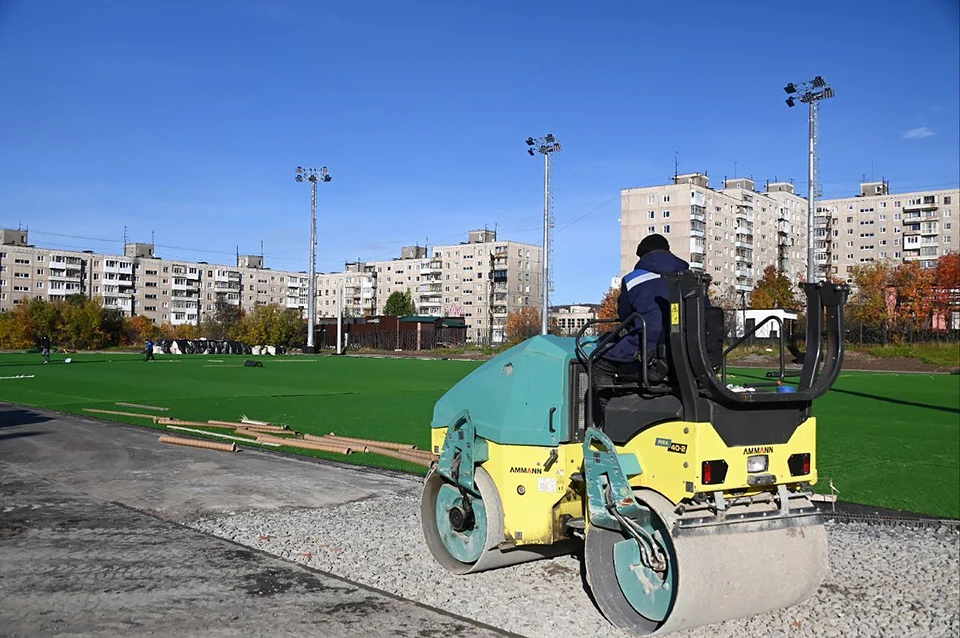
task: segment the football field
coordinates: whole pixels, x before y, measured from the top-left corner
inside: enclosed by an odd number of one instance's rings
[[[196,421],[216,420],[235,421],[242,415],[259,420],[282,423],[298,431],[413,443],[427,450],[433,403],[448,389],[477,366],[479,362],[348,357],[264,357],[262,367],[244,367],[242,358],[227,356],[163,356],[148,364],[135,354],[71,354],[72,364],[65,365],[61,354],[45,367],[37,354],[0,354],[0,400],[93,417],[82,408],[142,412]],[[818,422],[820,492],[828,492],[831,479],[841,500],[960,519],[960,378],[954,375],[843,372],[834,389],[813,406]],[[399,460],[366,453],[340,456],[308,451],[317,456],[420,473],[424,469]],[[117,401],[170,408],[161,414],[114,405]],[[111,420],[149,426],[149,420],[102,415]],[[740,370],[739,382],[762,377],[761,371]]]

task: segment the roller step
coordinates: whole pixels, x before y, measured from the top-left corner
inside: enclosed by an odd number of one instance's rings
[[[567,528],[579,530],[585,530],[585,520],[582,516],[577,518],[571,518],[565,521],[564,524]]]

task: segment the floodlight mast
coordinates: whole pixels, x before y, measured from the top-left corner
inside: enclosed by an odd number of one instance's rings
[[[308,319],[306,352],[312,354],[316,352],[314,340],[314,335],[316,320],[316,296],[315,292],[316,286],[315,276],[316,256],[316,218],[317,182],[330,182],[332,179],[326,166],[319,169],[298,166],[295,171],[295,180],[299,183],[306,181],[311,184],[311,214],[310,237],[308,294]]]
[[[542,299],[541,310],[541,334],[547,334],[549,325],[548,317],[550,284],[550,229],[552,225],[551,210],[552,199],[551,194],[551,154],[561,150],[561,143],[552,133],[538,138],[528,137],[526,141],[528,154],[534,156],[536,151],[544,156],[544,189],[543,222],[542,264],[541,285]]]
[[[790,96],[785,100],[788,107],[795,106],[797,97],[802,102],[809,104],[808,182],[808,205],[807,270],[807,282],[816,282],[818,278],[815,263],[815,243],[814,238],[816,210],[816,199],[821,195],[819,181],[819,158],[818,154],[819,134],[819,102],[835,96],[834,90],[823,80],[822,76],[816,76],[812,81],[786,84],[784,91]]]

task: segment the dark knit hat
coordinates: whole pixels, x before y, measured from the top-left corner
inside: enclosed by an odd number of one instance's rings
[[[648,253],[655,250],[662,250],[669,251],[670,249],[668,240],[660,234],[651,234],[646,237],[638,244],[636,252],[638,257],[642,257]]]

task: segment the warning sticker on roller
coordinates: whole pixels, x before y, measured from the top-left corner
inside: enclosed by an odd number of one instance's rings
[[[557,480],[554,478],[538,478],[538,492],[553,493],[557,492]]]

